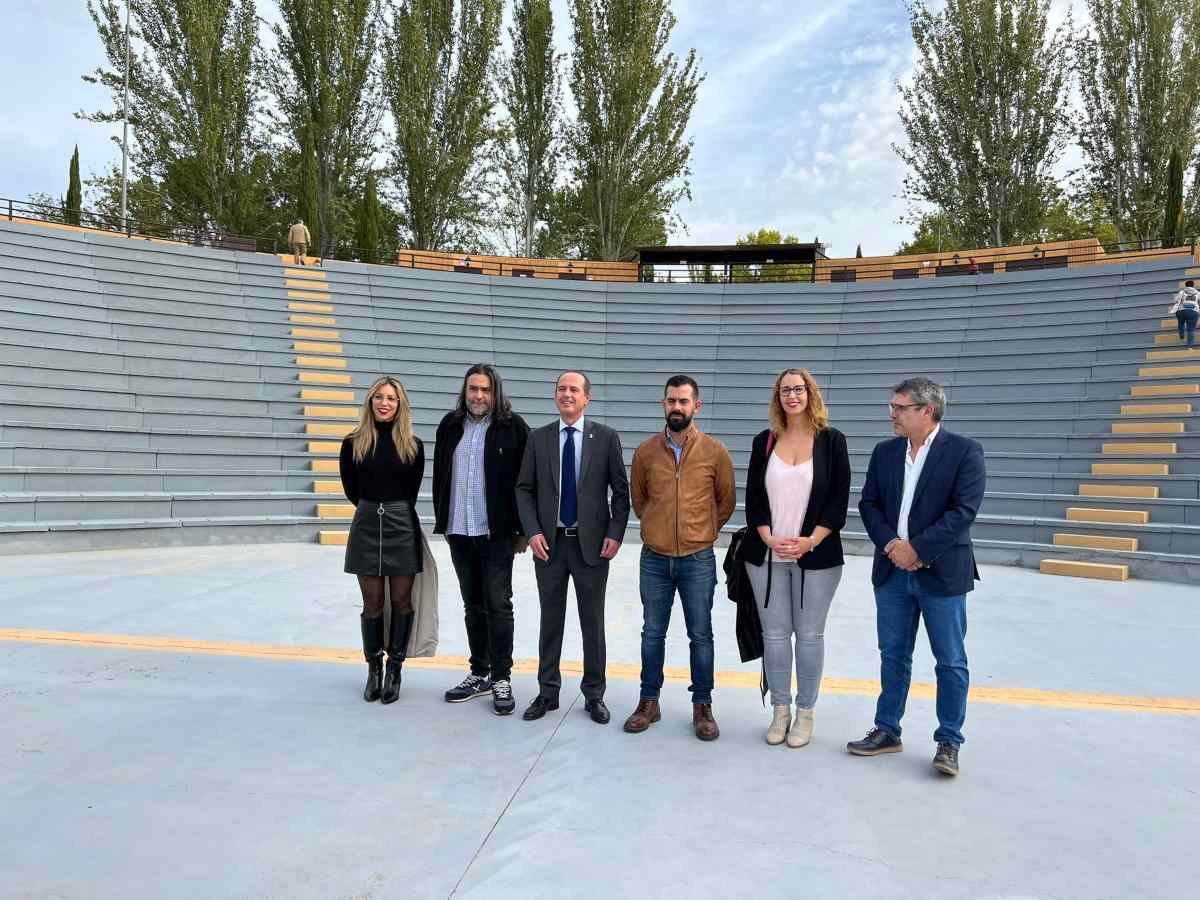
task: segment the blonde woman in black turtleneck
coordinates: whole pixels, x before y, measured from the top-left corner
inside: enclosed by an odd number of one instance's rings
[[[390,703],[397,700],[413,622],[412,590],[415,576],[422,571],[422,540],[415,504],[424,473],[425,459],[422,441],[413,434],[411,408],[404,386],[390,377],[381,377],[368,390],[357,427],[343,440],[340,455],[340,474],[346,496],[356,507],[345,554],[345,572],[357,575],[363,599],[361,631],[368,672],[363,700]],[[390,589],[392,612],[387,654],[386,678],[383,673],[385,578]]]

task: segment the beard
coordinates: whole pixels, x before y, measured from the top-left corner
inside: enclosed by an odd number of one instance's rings
[[[674,412],[666,415],[666,422],[667,426],[672,432],[679,433],[687,430],[692,422],[692,417],[678,412]]]
[[[467,400],[466,404],[468,411],[473,418],[484,418],[491,410],[491,406],[489,402],[485,401],[475,401]]]

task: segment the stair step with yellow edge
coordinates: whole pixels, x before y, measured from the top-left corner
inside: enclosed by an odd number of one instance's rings
[[[334,407],[330,406],[307,406],[303,406],[303,416],[310,418],[332,418],[357,419],[359,415],[359,410],[357,406]]]
[[[340,340],[340,332],[333,329],[326,329],[299,327],[294,327],[290,329],[290,336],[294,338],[331,340],[335,341]]]
[[[306,423],[304,433],[308,435],[334,436],[343,437],[355,428],[354,423],[346,423]]]
[[[334,309],[333,305],[329,304],[293,301],[286,304],[289,310],[300,312],[319,313],[332,313]]]
[[[1184,339],[1178,337],[1177,333],[1172,333],[1168,334],[1159,334],[1155,335],[1155,344],[1179,344],[1183,343]]]
[[[300,290],[294,290],[290,289],[285,293],[289,299],[319,301],[327,301],[331,299],[331,294],[326,291]]]
[[[1161,403],[1159,404],[1122,404],[1121,409],[1121,415],[1157,415],[1180,414],[1190,414],[1194,410],[1191,403]]]
[[[1152,485],[1130,485],[1094,483],[1083,483],[1078,486],[1078,495],[1092,497],[1112,497],[1158,499],[1160,495],[1160,487]]]
[[[355,507],[348,503],[318,503],[316,509],[318,518],[348,518],[353,517],[355,511]]]
[[[286,265],[296,266],[295,262],[296,258],[294,254],[290,253],[277,253],[276,256]],[[316,267],[319,258],[311,255],[306,255],[301,258],[304,266]]]
[[[326,401],[352,403],[356,402],[356,396],[354,391],[349,391],[325,389],[302,389],[300,392],[300,399],[308,401]]]
[[[1138,539],[1133,538],[1078,534],[1056,533],[1053,537],[1053,545],[1059,546],[1088,549],[1114,550],[1136,552],[1139,546]]]
[[[1148,524],[1150,519],[1149,511],[1139,510],[1109,509],[1075,508],[1066,508],[1065,517],[1068,521],[1131,524]]]
[[[325,530],[320,530],[318,537],[318,542],[320,545],[333,546],[345,546],[348,542],[349,531]]]
[[[1168,396],[1200,395],[1200,384],[1183,384],[1181,385],[1153,385],[1135,386],[1131,388],[1131,396],[1136,398]]]
[[[324,271],[304,268],[289,268],[285,267],[283,271],[285,278],[298,278],[320,280],[325,280],[327,276]]]
[[[327,357],[297,356],[295,359],[295,365],[305,367],[321,368],[322,367],[329,368],[344,369],[348,367],[348,363],[346,359],[338,357]]]
[[[1111,424],[1112,434],[1180,434],[1185,433],[1185,426],[1183,422],[1121,422]]]
[[[293,324],[308,325],[337,325],[335,317],[327,316],[294,313],[289,316],[289,322]]]
[[[1038,569],[1044,574],[1062,575],[1113,581],[1126,581],[1129,577],[1129,569],[1127,565],[1109,564],[1071,560],[1043,559]]]
[[[285,278],[285,288],[294,289],[299,289],[307,291],[320,290],[327,290],[327,285],[313,281],[290,278]]]
[[[1200,360],[1200,349],[1192,348],[1191,349],[1171,350],[1158,350],[1146,351],[1146,360],[1161,360],[1196,359]]]
[[[313,454],[340,455],[341,441],[309,441],[307,447],[307,452]],[[330,460],[336,464],[339,460]]]
[[[1143,367],[1139,369],[1139,377],[1177,377],[1195,375],[1200,375],[1200,365],[1177,365],[1175,366]]]
[[[1146,463],[1092,463],[1091,468],[1091,475],[1106,475],[1129,476],[1135,475],[1164,476],[1169,474],[1169,468],[1168,464]]]
[[[1200,266],[1192,266],[1185,269],[1185,275],[1189,277],[1200,276]]]
[[[298,380],[303,383],[324,384],[333,384],[348,385],[352,383],[352,376],[348,374],[325,372],[311,372],[303,371],[298,373]]]
[[[336,473],[340,471],[338,459],[315,459],[310,461],[310,471],[323,474]]]
[[[1138,442],[1135,443],[1102,443],[1102,451],[1103,455],[1132,455],[1155,454],[1177,454],[1177,443],[1160,443]]]
[[[343,346],[339,343],[331,343],[307,341],[294,341],[292,345],[292,350],[296,352],[326,353],[329,354],[343,354]]]
[[[313,481],[313,492],[319,494],[343,494],[343,487],[340,481]]]

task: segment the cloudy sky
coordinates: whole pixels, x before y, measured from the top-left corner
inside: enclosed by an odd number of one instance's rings
[[[689,231],[672,237],[680,243],[731,243],[740,234],[765,226],[830,244],[830,255],[851,255],[860,241],[866,255],[890,253],[912,230],[897,222],[905,208],[898,196],[903,170],[890,145],[901,138],[895,84],[912,70],[914,52],[902,0],[673,0],[678,23],[671,44],[679,53],[695,47],[706,75],[690,127],[694,141],[692,199],[678,209]],[[65,194],[69,156],[78,143],[85,176],[119,160],[119,146],[111,141],[120,130],[74,120],[74,111],[104,106],[103,92],[78,77],[102,63],[100,46],[82,0],[6,0],[6,47],[0,62],[0,196],[22,199],[32,192]],[[567,46],[566,0],[554,0],[560,47]],[[261,13],[271,18],[273,0],[258,0]]]

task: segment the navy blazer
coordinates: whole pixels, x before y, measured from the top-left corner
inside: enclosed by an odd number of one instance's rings
[[[986,475],[983,449],[979,443],[941,428],[930,447],[916,489],[909,517],[909,540],[925,567],[916,571],[919,587],[934,595],[949,596],[969,593],[978,577],[969,529],[977,514],[985,492]],[[877,443],[871,456],[859,506],[862,521],[875,547],[872,581],[877,586],[886,581],[895,567],[882,549],[897,536],[897,524],[902,500],[907,439],[899,437]]]

